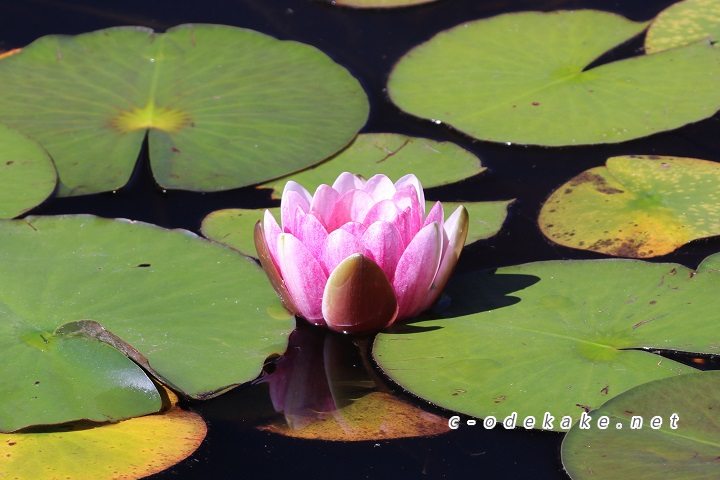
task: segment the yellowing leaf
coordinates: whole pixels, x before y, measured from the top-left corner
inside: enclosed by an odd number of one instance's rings
[[[31,432],[19,432],[0,435],[0,478],[17,478],[39,480],[69,478],[76,480],[133,479],[141,478],[166,469],[191,455],[203,441],[207,431],[205,423],[198,414],[173,407],[167,412],[132,419],[113,424],[97,426],[93,424],[67,424],[49,429],[43,428],[35,429]]]
[[[644,258],[667,254],[689,241],[720,234],[720,195],[717,188],[720,183],[720,164],[699,159],[652,156],[623,156],[608,159],[606,166],[590,169],[575,177],[555,191],[542,207],[538,221],[544,234],[553,241],[562,245],[617,256]]]
[[[685,0],[672,5],[658,15],[652,23],[646,35],[645,44],[646,52],[653,53],[685,45],[706,39],[711,40],[716,39],[720,34],[720,0]]]

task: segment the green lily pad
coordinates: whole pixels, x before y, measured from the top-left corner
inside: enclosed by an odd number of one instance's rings
[[[564,246],[594,251],[611,255],[638,258],[664,255],[693,240],[720,234],[720,195],[717,188],[720,183],[720,164],[699,159],[651,156],[622,156],[608,159],[605,167],[592,168],[571,179],[552,194],[542,207],[538,221],[541,229],[548,238]]]
[[[85,216],[37,217],[0,221],[0,313],[0,360],[6,368],[1,384],[3,407],[0,411],[0,429],[7,431],[32,425],[87,419],[98,421],[115,420],[157,411],[160,405],[157,391],[145,374],[126,355],[172,388],[194,398],[207,398],[256,377],[266,357],[284,351],[295,320],[283,309],[260,268],[250,259],[185,231],[169,231],[147,224]]]
[[[564,467],[574,480],[630,478],[641,479],[715,479],[720,477],[720,417],[717,413],[720,409],[720,372],[704,372],[651,382],[632,389],[611,400],[590,414],[589,429],[580,429],[580,422],[573,427],[563,441],[562,456]],[[609,423],[606,429],[597,428],[598,421]],[[657,428],[652,426],[653,418]]]
[[[374,342],[373,354],[379,366],[393,380],[412,393],[442,407],[476,417],[494,416],[499,422],[516,412],[519,425],[527,415],[536,419],[535,428],[542,428],[546,412],[555,418],[552,429],[561,430],[560,420],[564,415],[575,421],[583,412],[597,408],[607,400],[639,384],[692,371],[692,368],[639,349],[668,349],[706,353],[720,353],[720,331],[715,320],[720,301],[716,293],[720,287],[720,273],[702,264],[696,273],[677,264],[661,264],[630,260],[611,259],[590,261],[551,261],[504,268],[488,273],[475,273],[455,279],[446,290],[452,302],[447,310],[427,320],[400,326],[393,332],[379,334]],[[705,261],[715,266],[720,253]]]
[[[295,42],[277,40],[254,31],[219,25],[181,25],[161,34],[139,27],[113,28],[75,36],[46,36],[0,63],[0,82],[3,86],[3,100],[0,104],[0,120],[35,138],[50,152],[60,175],[60,195],[78,195],[116,189],[127,183],[148,128],[151,165],[156,179],[162,187],[204,191],[224,190],[258,183],[308,167],[331,155],[349,143],[366,120],[369,105],[360,84],[345,70],[315,48]]]
[[[202,220],[201,233],[207,238],[233,248],[246,255],[257,256],[254,242],[253,231],[256,223],[263,218],[265,209],[223,209],[211,213]],[[442,202],[447,217],[461,204],[469,211],[470,223],[466,244],[492,237],[500,231],[507,215],[507,208],[514,201],[477,202]],[[280,219],[280,210],[278,206],[269,209],[276,219]],[[434,202],[428,201],[426,205],[426,212],[430,209]]]
[[[285,184],[290,180],[308,186],[332,183],[340,174],[347,171],[369,178],[377,174],[384,174],[392,179],[397,179],[411,172],[423,180],[423,187],[427,189],[460,181],[485,171],[478,158],[470,152],[451,142],[439,142],[423,138],[387,133],[361,134],[346,148],[328,160],[314,167],[260,186],[260,188],[273,188],[272,197],[280,200]]]
[[[720,90],[716,87],[720,73],[720,51],[706,44],[696,44],[658,54],[631,58],[587,69],[590,64],[608,50],[638,34],[647,26],[607,12],[579,10],[573,11],[512,13],[467,23],[440,33],[404,56],[393,69],[388,84],[389,94],[394,103],[411,114],[447,124],[473,137],[488,141],[552,146],[621,142],[676,128],[712,116],[720,107]]]
[[[57,178],[53,162],[42,148],[34,142],[12,129],[0,124],[0,218],[6,219],[16,217],[38,205],[48,198],[55,189]]]
[[[660,13],[652,22],[645,38],[645,49],[647,53],[653,53],[674,48],[702,40],[715,41],[720,35],[720,0],[685,0],[672,5]]]
[[[173,406],[170,410],[157,414],[134,418],[117,423],[99,426],[90,426],[83,424],[68,424],[50,428],[39,428],[29,432],[0,434],[0,455],[4,459],[0,464],[0,478],[25,478],[37,480],[53,480],[61,478],[90,479],[138,479],[164,470],[186,458],[196,450],[205,438],[207,427],[199,415]]]

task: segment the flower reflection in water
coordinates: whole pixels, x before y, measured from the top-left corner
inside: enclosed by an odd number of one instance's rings
[[[262,381],[268,384],[272,403],[277,412],[283,412],[283,418],[260,428],[288,436],[317,439],[349,441],[374,440],[433,435],[449,431],[447,420],[406,403],[387,393],[381,392],[371,378],[355,343],[363,342],[327,331],[302,326],[291,335],[288,349],[285,355],[277,361],[275,370]]]

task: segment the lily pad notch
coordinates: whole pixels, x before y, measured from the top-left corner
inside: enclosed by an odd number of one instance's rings
[[[648,22],[634,22],[613,13],[591,10],[510,13],[466,23],[444,31],[408,52],[394,67],[388,82],[388,92],[394,104],[410,114],[448,125],[474,138],[487,141],[547,146],[581,145],[622,142],[673,129],[708,118],[720,109],[720,90],[716,87],[720,73],[720,50],[705,43],[697,43],[655,54],[638,56],[586,69],[602,54],[641,33],[648,26]]]
[[[220,25],[180,25],[160,34],[144,27],[119,27],[73,36],[50,35],[37,40],[22,51],[0,61],[0,82],[3,86],[0,120],[37,140],[53,156],[59,175],[60,196],[80,195],[118,189],[128,181],[147,131],[152,172],[161,187],[199,191],[219,191],[260,183],[319,163],[349,143],[366,121],[369,105],[362,87],[350,73],[314,47],[291,41],[281,41],[255,31]]]

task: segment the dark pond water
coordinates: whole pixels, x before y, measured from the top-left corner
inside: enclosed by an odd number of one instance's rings
[[[391,11],[353,11],[310,0],[278,0],[132,1],[76,2],[57,0],[0,1],[0,50],[22,46],[45,34],[75,34],[117,25],[142,25],[161,30],[182,23],[219,23],[255,29],[282,39],[291,39],[314,45],[350,70],[362,83],[371,101],[371,113],[364,132],[395,132],[453,141],[475,153],[489,169],[484,175],[427,194],[443,200],[502,200],[517,197],[501,234],[467,248],[458,268],[463,271],[552,259],[602,258],[596,255],[552,245],[542,237],[535,222],[542,202],[561,183],[590,167],[602,165],[609,156],[624,154],[676,155],[720,161],[720,144],[716,141],[720,116],[668,133],[618,145],[545,149],[477,143],[444,127],[403,115],[388,101],[383,87],[391,67],[405,51],[441,30],[466,21],[512,11],[593,8],[611,10],[635,20],[648,20],[674,1],[645,1],[621,2],[568,0],[522,1],[442,0],[433,4]],[[566,478],[558,456],[562,434],[537,431],[512,431],[463,428],[437,437],[378,442],[338,443],[297,440],[258,430],[254,427],[274,416],[266,385],[237,389],[215,400],[192,405],[209,423],[209,436],[192,458],[152,478],[291,478],[295,476],[325,478],[458,478],[471,475],[495,478]],[[120,191],[88,197],[53,200],[31,213],[38,214],[91,213],[108,217],[123,217],[197,231],[203,216],[216,209],[238,207],[252,208],[271,205],[267,195],[249,188],[221,193],[163,192],[153,184],[144,152],[130,186]],[[720,239],[696,241],[657,261],[671,261],[694,267],[708,254],[720,251]],[[607,59],[636,54],[639,44],[631,43],[610,54]],[[345,338],[347,352],[359,366],[361,361],[351,342]]]

